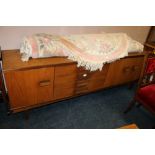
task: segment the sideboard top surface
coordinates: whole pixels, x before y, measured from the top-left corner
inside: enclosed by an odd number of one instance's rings
[[[6,51],[2,51],[3,69],[4,73],[5,71],[16,70],[30,68],[42,67],[47,66],[52,66],[59,65],[68,64],[77,63],[71,60],[65,58],[67,57],[56,57],[46,58],[30,59],[29,61],[25,62],[24,63],[21,59],[21,56],[19,50],[8,50]]]
[[[25,62],[24,63],[21,59],[21,56],[19,51],[18,49],[16,50],[8,50],[2,51],[2,56],[3,70],[4,72],[14,70],[20,70],[24,69],[37,68],[49,66],[54,66],[59,65],[70,64],[77,63],[73,61],[68,59],[65,57],[58,57],[44,58],[30,59],[29,61]],[[143,53],[136,52],[134,53],[130,53],[129,56],[140,56],[145,54]]]

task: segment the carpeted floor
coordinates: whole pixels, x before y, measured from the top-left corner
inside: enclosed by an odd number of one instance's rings
[[[109,129],[118,128],[122,126],[127,124],[134,123],[140,128],[152,128],[153,125],[155,125],[155,117],[153,116],[141,107],[139,108],[135,107],[127,114],[123,114],[123,111],[127,106],[129,102],[132,98],[134,93],[134,89],[129,90],[127,85],[121,86],[109,89],[104,90],[86,95],[72,99],[60,102],[46,106],[30,110],[29,114],[29,118],[27,121],[24,116],[24,113],[20,113],[14,114],[8,116],[6,112],[6,108],[4,103],[0,103],[0,128],[6,129],[10,128],[16,129],[20,128],[33,129],[39,128],[68,129]]]

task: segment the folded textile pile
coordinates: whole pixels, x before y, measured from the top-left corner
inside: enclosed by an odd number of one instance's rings
[[[128,52],[132,52],[136,51],[140,52],[143,51],[143,45],[136,41],[132,39],[124,33],[103,33],[101,34],[93,34],[71,35],[65,35],[61,36],[44,34],[38,34],[31,36],[25,37],[22,42],[21,45],[20,52],[22,55],[22,60],[24,61],[28,61],[30,57],[35,58],[51,57],[56,56],[65,56],[74,61],[77,61],[78,65],[78,66],[82,66],[91,71],[100,70],[101,70],[104,64],[107,63],[117,60],[124,57],[128,55]]]

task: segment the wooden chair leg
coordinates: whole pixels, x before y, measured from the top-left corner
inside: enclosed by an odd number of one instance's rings
[[[129,112],[135,104],[136,102],[134,98],[129,104],[127,108],[126,108],[124,112],[125,114]]]

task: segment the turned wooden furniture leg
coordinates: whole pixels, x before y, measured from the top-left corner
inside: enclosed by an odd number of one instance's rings
[[[136,102],[134,98],[129,104],[127,108],[124,112],[125,113],[129,112],[135,104]]]

